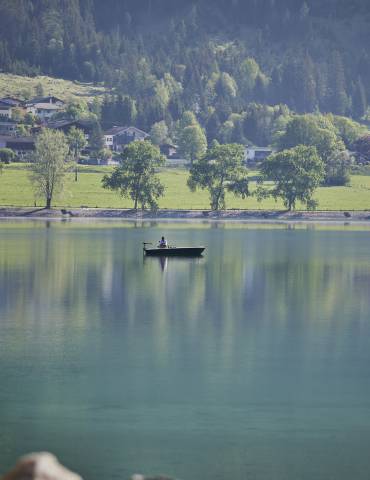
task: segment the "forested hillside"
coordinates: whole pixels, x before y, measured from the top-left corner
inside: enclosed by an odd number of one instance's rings
[[[218,138],[222,141],[253,142],[260,145],[271,142],[271,127],[280,116],[295,112],[329,112],[358,119],[366,118],[370,91],[370,56],[368,50],[370,35],[370,7],[367,0],[245,0],[0,0],[0,70],[29,76],[41,73],[64,78],[92,82],[106,82],[115,94],[104,101],[102,114],[105,124],[134,122],[147,130],[155,123],[164,120],[169,128],[187,110],[192,110],[206,129],[208,139]]]

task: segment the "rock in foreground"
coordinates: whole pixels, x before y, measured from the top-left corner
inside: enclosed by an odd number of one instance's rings
[[[5,475],[1,480],[82,480],[80,476],[70,471],[59,463],[55,456],[49,453],[35,453],[20,458],[14,469]]]

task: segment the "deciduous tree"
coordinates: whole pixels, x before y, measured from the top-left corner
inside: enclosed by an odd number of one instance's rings
[[[35,189],[36,193],[45,199],[46,208],[50,208],[54,194],[62,190],[64,183],[66,174],[74,164],[70,161],[69,152],[69,147],[64,134],[59,131],[44,129],[37,138],[35,149],[34,161],[31,167],[31,172],[30,179]]]
[[[80,155],[82,150],[86,147],[87,143],[84,132],[80,129],[73,126],[67,135],[67,140],[72,154],[76,163],[79,161]]]
[[[150,135],[152,143],[159,146],[163,144],[168,138],[168,134],[169,134],[167,125],[166,125],[165,121],[161,121],[154,124],[153,125],[150,131]]]
[[[249,194],[248,186],[247,169],[243,164],[244,156],[244,146],[236,144],[230,144],[220,145],[215,142],[210,150],[192,165],[188,182],[189,190],[194,191],[198,188],[209,191],[210,198],[210,202],[212,210],[217,210],[226,208],[225,196],[227,191],[244,198]]]
[[[137,210],[139,206],[143,209],[149,206],[153,210],[158,208],[158,200],[164,193],[164,187],[156,174],[156,168],[164,165],[165,159],[160,153],[159,148],[148,142],[136,141],[126,146],[122,154],[121,165],[115,169],[111,175],[104,176],[102,183],[104,188],[110,189],[119,192],[122,197],[131,199],[134,203],[134,209]]]
[[[199,158],[206,152],[207,146],[207,139],[205,134],[203,130],[199,124],[194,124],[186,127],[181,131],[178,140],[180,152],[184,155],[186,159],[190,160],[191,164],[198,158]]]
[[[271,188],[260,185],[257,191],[257,197],[259,200],[271,196],[276,199],[281,198],[288,209],[291,210],[295,208],[297,201],[299,201],[306,205],[310,209],[315,208],[317,204],[312,197],[314,192],[323,180],[325,174],[324,165],[315,147],[300,145],[294,148],[289,149],[270,156],[262,163],[261,170],[263,181],[273,181],[275,185]]]
[[[325,179],[324,184],[330,186],[342,186],[347,185],[350,181],[350,175],[351,159],[347,151],[335,151],[327,160],[325,164]]]
[[[356,153],[357,161],[357,162],[361,164],[370,162],[370,134],[367,134],[362,136],[354,143],[353,147]]]
[[[0,148],[0,163],[8,164],[12,162],[16,157],[16,155],[14,151],[8,148]]]

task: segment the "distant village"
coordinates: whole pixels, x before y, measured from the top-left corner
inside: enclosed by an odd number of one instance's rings
[[[119,162],[119,156],[125,146],[134,141],[141,141],[150,140],[150,134],[134,126],[115,125],[108,129],[102,131],[102,144],[105,151],[112,155],[106,155],[102,158],[92,155],[91,138],[97,122],[90,119],[70,119],[63,115],[68,104],[56,96],[38,96],[27,101],[8,96],[0,98],[0,148],[8,148],[15,153],[17,161],[28,162],[32,160],[37,134],[45,128],[61,131],[67,135],[73,127],[83,131],[86,141],[86,146],[82,153],[80,162],[88,164],[115,165]],[[167,158],[167,163],[180,166],[186,163],[175,144],[165,143],[160,146],[161,153]],[[252,165],[263,160],[272,153],[272,149],[247,146],[245,152],[245,162]]]

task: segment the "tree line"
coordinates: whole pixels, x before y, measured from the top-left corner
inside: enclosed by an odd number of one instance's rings
[[[346,2],[342,0],[308,0],[300,2],[289,0],[232,0],[194,0],[190,2],[175,0],[145,0],[138,2],[127,0],[110,0],[103,2],[96,0],[5,0],[0,3],[0,70],[29,75],[43,73],[86,82],[104,82],[113,93],[103,101],[102,116],[105,124],[134,123],[142,129],[150,129],[153,124],[164,121],[169,129],[188,109],[195,113],[209,140],[230,141],[248,140],[261,145],[268,140],[261,134],[254,135],[248,125],[253,123],[253,116],[269,104],[274,116],[281,107],[300,113],[320,112],[366,120],[370,93],[370,58],[364,43],[369,38],[368,2],[361,0]],[[232,129],[233,115],[243,116]]]

